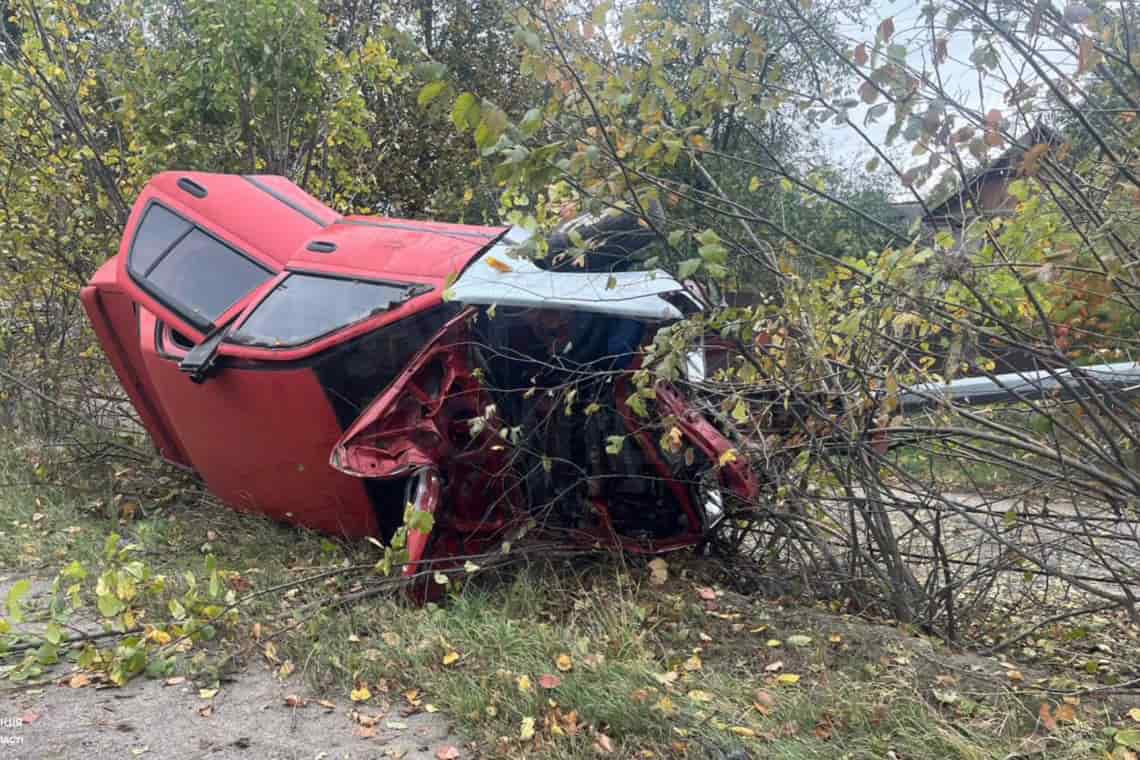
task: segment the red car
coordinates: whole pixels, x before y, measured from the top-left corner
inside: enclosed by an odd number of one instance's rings
[[[227,505],[330,533],[388,538],[404,520],[405,505],[434,514],[434,529],[409,535],[409,573],[421,559],[471,553],[500,537],[509,526],[532,520],[572,541],[617,543],[634,551],[660,551],[700,542],[724,488],[749,498],[758,490],[749,467],[724,455],[732,444],[671,385],[658,384],[648,417],[636,416],[629,407],[630,375],[655,331],[697,305],[680,284],[662,272],[596,271],[638,245],[641,228],[621,217],[581,223],[580,234],[593,240],[590,267],[547,270],[513,252],[531,236],[522,230],[337,214],[283,177],[170,172],[153,178],[132,210],[119,252],[102,266],[82,292],[83,304],[108,358],[163,459],[194,471]],[[703,471],[720,475],[713,487],[697,487]],[[569,246],[566,233],[550,238],[552,252]],[[676,445],[661,446],[667,429]]]

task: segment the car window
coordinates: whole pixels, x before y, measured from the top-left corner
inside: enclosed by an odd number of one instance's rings
[[[191,223],[158,204],[152,204],[147,210],[135,236],[129,255],[129,263],[134,274],[143,278],[163,254],[183,235],[192,227]]]
[[[147,210],[132,242],[128,260],[129,273],[161,302],[197,325],[206,327],[241,298],[273,276],[273,272],[161,205],[152,204]]]
[[[251,345],[276,346],[292,346],[304,343],[366,318],[406,300],[415,292],[416,286],[370,282],[294,273],[277,286],[256,308],[242,326],[229,336],[233,341]]]

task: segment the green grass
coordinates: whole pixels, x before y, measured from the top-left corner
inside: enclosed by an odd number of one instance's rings
[[[73,560],[97,568],[106,536],[114,531],[140,548],[136,555],[155,573],[170,577],[169,590],[139,602],[142,623],[161,620],[184,572],[199,572],[210,554],[242,593],[259,592],[324,572],[322,579],[257,597],[238,608],[239,616],[216,641],[180,655],[179,668],[207,684],[251,660],[265,660],[302,687],[343,699],[355,688],[366,686],[373,696],[355,706],[362,715],[430,705],[454,717],[462,730],[490,756],[567,758],[592,757],[609,742],[616,757],[718,757],[740,748],[758,758],[991,758],[1016,753],[1037,728],[1037,701],[1018,699],[1002,689],[959,686],[964,698],[945,704],[932,696],[940,671],[910,651],[921,646],[948,658],[948,653],[899,631],[793,604],[781,605],[722,592],[710,601],[706,589],[717,586],[717,571],[706,562],[681,555],[669,556],[669,580],[652,587],[643,560],[583,559],[477,573],[440,605],[412,606],[401,597],[379,596],[336,607],[331,600],[358,589],[364,575],[337,569],[376,561],[377,550],[367,542],[337,541],[224,509],[163,469],[99,467],[67,471],[56,458],[30,446],[7,446],[0,461],[0,564],[4,575],[48,577]],[[1050,757],[1084,757],[1109,748],[1093,709],[1082,709],[1082,719],[1050,736]],[[65,472],[73,479],[67,487],[47,484]],[[556,689],[541,688],[543,675],[560,679]],[[794,684],[781,684],[780,676],[799,676]],[[531,719],[535,736],[521,738]],[[569,670],[558,668],[561,656],[569,657]]]

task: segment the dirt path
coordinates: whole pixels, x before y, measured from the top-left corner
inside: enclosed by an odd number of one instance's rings
[[[281,684],[269,672],[249,670],[221,688],[209,701],[200,698],[197,688],[185,682],[170,687],[157,680],[139,679],[123,688],[73,688],[55,683],[29,690],[0,692],[0,754],[24,758],[104,758],[161,757],[165,759],[214,758],[218,760],[300,760],[385,757],[418,760],[434,759],[441,746],[462,744],[451,732],[450,721],[439,713],[418,713],[404,717],[395,708],[368,728],[349,717],[353,706],[345,700],[329,710],[307,694],[305,707],[291,707],[285,702],[294,687]],[[371,718],[380,712],[375,709],[360,711]]]
[[[69,666],[59,665],[48,682],[24,687],[0,680],[0,756],[43,759],[162,758],[166,760],[212,759],[216,760],[344,760],[360,758],[402,758],[406,760],[435,760],[441,747],[462,747],[462,739],[454,735],[450,720],[441,713],[416,712],[405,716],[397,704],[386,710],[374,705],[358,707],[346,699],[333,699],[330,707],[319,703],[323,696],[305,693],[296,678],[281,683],[271,671],[251,665],[206,700],[189,680],[173,679],[174,683],[139,677],[122,688],[68,685]],[[50,585],[45,579],[34,579],[25,603],[32,608],[45,597]],[[15,576],[0,574],[0,600],[6,596]],[[300,696],[303,706],[291,707],[286,698]],[[459,757],[471,757],[465,750]]]

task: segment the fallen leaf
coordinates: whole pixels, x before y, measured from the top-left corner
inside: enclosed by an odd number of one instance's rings
[[[1056,721],[1053,716],[1050,705],[1046,702],[1040,703],[1038,716],[1042,724],[1046,730],[1051,732],[1056,730],[1057,726]]]
[[[1063,703],[1058,706],[1054,712],[1054,716],[1058,722],[1072,722],[1076,720],[1076,708],[1072,705],[1067,703]]]
[[[525,674],[518,677],[517,682],[517,687],[520,692],[525,693],[532,690],[532,686],[530,678]]]
[[[181,684],[185,682],[186,678],[183,676],[177,676],[168,678],[163,681],[164,686],[173,686]]]
[[[450,651],[445,654],[442,660],[443,665],[448,666],[452,665],[460,659],[460,654],[455,651]]]
[[[687,695],[690,700],[696,702],[711,702],[716,697],[712,693],[701,690],[691,690]]]
[[[698,655],[694,654],[684,662],[683,666],[684,670],[691,672],[702,670],[702,663],[701,659]]]
[[[797,674],[785,673],[779,675],[776,680],[781,685],[794,685],[798,683],[801,677]]]
[[[755,730],[747,727],[739,726],[733,726],[729,728],[730,732],[738,736],[747,737],[755,737],[756,734]]]
[[[1022,682],[1024,678],[1023,674],[1017,670],[1010,670],[1006,673],[1008,680],[1015,682]]]
[[[669,671],[661,674],[654,674],[654,678],[660,683],[666,685],[674,682],[679,678],[679,674],[675,671]]]
[[[559,676],[552,674],[544,674],[538,678],[539,685],[544,689],[556,689],[561,683],[561,679]]]
[[[716,597],[716,593],[714,589],[707,587],[699,589],[698,594],[701,599],[707,601],[715,601]]]
[[[561,654],[556,657],[555,662],[557,669],[563,672],[570,672],[573,668],[573,664],[571,656],[568,654]]]
[[[334,702],[327,700],[321,699],[323,700],[318,700],[318,705],[319,705],[327,710],[335,710],[336,706]]]
[[[307,706],[307,701],[295,694],[292,694],[285,697],[285,702],[286,706],[294,708],[301,708]]]
[[[524,741],[532,739],[535,734],[535,718],[528,716],[522,719],[520,730],[520,739]]]
[[[765,672],[772,673],[778,672],[783,669],[784,665],[783,661],[775,661],[764,667]]]
[[[777,639],[769,639],[765,644],[770,648],[777,648],[782,646],[781,640]]]
[[[445,745],[437,750],[436,755],[437,760],[457,760],[460,756],[459,750],[453,745]]]
[[[40,714],[32,711],[26,711],[21,717],[21,722],[26,725],[36,722],[40,718]]]
[[[1128,716],[1135,722],[1140,723],[1140,707],[1129,709]]]
[[[804,635],[798,634],[797,635],[789,636],[786,640],[788,644],[794,647],[804,647],[809,646],[812,642],[812,637]]]
[[[599,733],[596,738],[594,744],[594,750],[602,754],[611,754],[613,751],[613,747],[612,740],[605,734]]]
[[[215,688],[214,689],[204,688],[199,690],[199,697],[202,699],[209,700],[214,698],[219,690]]]
[[[512,267],[509,265],[494,257],[487,257],[486,260],[487,265],[493,269],[501,273],[508,273],[512,271]]]
[[[932,690],[933,695],[938,702],[944,705],[952,705],[958,703],[961,699],[960,695],[953,689],[938,689],[936,688]]]
[[[829,637],[829,642],[834,645],[838,645],[842,643],[842,638],[840,634],[836,633],[832,633]]]
[[[668,566],[666,561],[661,558],[656,558],[649,562],[648,566],[650,570],[650,581],[651,585],[660,586],[665,584],[668,578]]]
[[[370,689],[365,685],[361,685],[360,687],[352,690],[350,694],[350,697],[353,702],[363,702],[369,700],[372,695]]]
[[[91,680],[90,675],[83,673],[77,673],[68,680],[68,686],[74,689],[77,688],[81,688],[90,684]]]
[[[198,709],[198,714],[202,717],[210,717],[213,712],[213,707],[212,703],[204,706]]]

